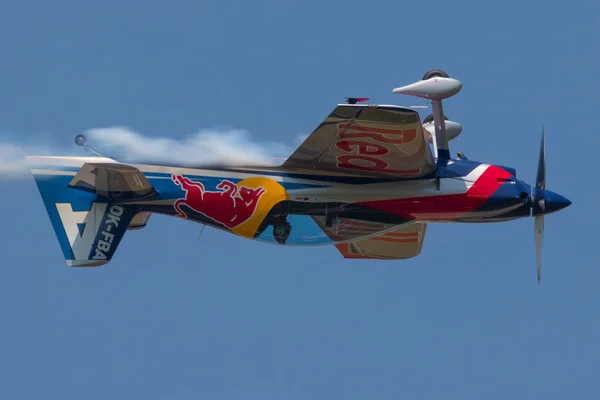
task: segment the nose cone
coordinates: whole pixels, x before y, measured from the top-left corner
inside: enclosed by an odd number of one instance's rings
[[[545,214],[553,213],[561,210],[567,207],[572,204],[570,200],[561,195],[551,191],[545,190],[544,200],[545,204]]]

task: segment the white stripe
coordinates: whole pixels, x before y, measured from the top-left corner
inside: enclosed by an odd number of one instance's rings
[[[105,261],[91,260],[66,260],[66,263],[68,267],[90,267],[101,266],[107,264],[107,262]]]
[[[72,171],[68,171],[50,170],[32,169],[31,172],[35,175],[54,175],[59,176],[57,175],[64,176],[75,176],[76,172]]]
[[[186,175],[192,177],[208,177],[241,179],[264,176],[277,182],[286,182],[303,184],[320,183],[310,179],[293,178],[270,174],[286,173],[288,171],[280,171],[272,167],[265,166],[263,171],[263,166],[249,167],[239,167],[239,171],[232,172],[226,171],[213,170],[206,166],[207,169],[197,168],[153,165],[147,164],[121,163],[124,165],[128,165],[138,169],[143,173],[159,173],[169,175],[169,177],[160,178],[154,177],[151,179],[169,179],[171,175],[176,174]],[[49,156],[27,156],[27,161],[30,165],[35,166],[39,165],[48,166],[48,170],[36,169],[31,169],[36,173],[42,175],[62,175],[73,176],[77,172],[48,172],[55,166],[73,167],[80,168],[86,163],[104,163],[119,164],[119,162],[110,158],[90,157],[71,157]],[[321,175],[326,177],[347,176],[347,174],[323,171],[314,171],[314,175]],[[232,166],[229,168],[236,168]],[[242,172],[245,170],[249,172]]]
[[[146,176],[150,179],[171,179],[171,175],[183,175],[193,179],[196,177],[241,179],[260,177],[264,177],[279,182],[285,182],[290,183],[345,186],[352,186],[351,184],[347,184],[332,182],[322,182],[310,179],[293,178],[285,176],[267,174],[263,175],[262,172],[275,174],[280,173],[288,173],[275,170],[268,170],[261,171],[260,167],[250,172],[236,172],[204,169],[198,169],[178,167],[157,166],[140,164],[126,164],[138,169],[146,175],[156,173],[167,174],[170,176],[164,177]],[[328,177],[331,175],[324,175],[323,176]]]
[[[86,163],[119,163],[114,160],[109,158],[91,157],[73,157],[51,156],[27,156],[26,159],[28,164],[41,164],[58,166],[81,167]]]
[[[143,174],[161,173],[168,174],[168,176],[147,176],[148,179],[159,179],[170,180],[172,174],[181,174],[193,178],[200,178],[204,177],[209,178],[242,179],[262,176],[259,171],[252,173],[243,173],[184,168],[170,167],[159,167],[147,165],[126,164],[139,169]],[[31,169],[31,172],[36,175],[71,176],[75,176],[78,171],[67,171],[48,169]],[[279,176],[263,175],[267,178],[280,182],[287,181],[285,182],[304,184],[321,184],[310,179],[296,179]]]
[[[208,169],[200,169],[181,167],[158,166],[142,164],[126,164],[138,169],[145,174],[148,173],[159,173],[171,175],[201,176],[204,177],[231,178],[241,179],[260,176],[260,171],[258,168],[256,171],[247,173],[212,170]],[[271,179],[278,181],[283,181],[284,178],[280,176],[267,176]]]
[[[487,169],[490,165],[486,164],[481,164],[478,166],[472,171],[463,178],[462,179],[471,183],[470,187],[474,182],[478,180],[481,176]]]

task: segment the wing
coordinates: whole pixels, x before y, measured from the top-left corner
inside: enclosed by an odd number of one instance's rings
[[[333,111],[290,157],[281,166],[287,169],[308,170],[314,172],[340,173],[355,176],[386,178],[417,178],[428,174],[435,170],[435,160],[428,143],[418,114],[415,110],[403,107],[382,105],[343,104],[337,106]]]
[[[345,258],[370,259],[406,259],[418,256],[421,252],[427,226],[425,223],[414,223],[372,238],[349,243],[336,244],[336,247]]]
[[[336,247],[345,258],[400,259],[414,258],[420,254],[426,230],[428,224],[409,221],[401,225],[397,225],[346,218],[339,218],[338,222],[328,227],[323,216],[312,216],[313,219],[330,239],[334,242]]]
[[[407,226],[415,222],[409,221],[401,225],[389,223],[366,221],[353,218],[337,218],[336,223],[328,224],[325,216],[311,216],[323,232],[335,243],[347,242],[361,240],[382,235],[393,230],[397,229],[401,226]]]

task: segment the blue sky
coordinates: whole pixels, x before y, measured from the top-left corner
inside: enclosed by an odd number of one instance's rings
[[[0,278],[0,398],[122,399],[400,399],[596,398],[600,335],[597,245],[598,198],[596,150],[600,145],[596,126],[600,39],[598,2],[505,2],[480,5],[464,2],[342,1],[165,2],[103,1],[101,5],[59,0],[52,2],[4,1],[0,20],[0,140],[22,146],[41,141],[79,155],[72,138],[87,129],[126,126],[147,136],[180,140],[200,130],[224,127],[248,131],[256,143],[292,145],[298,136],[311,132],[345,96],[368,96],[376,103],[413,104],[418,101],[391,94],[392,88],[417,80],[430,68],[442,68],[464,83],[463,91],[444,105],[448,117],[463,124],[463,135],[451,143],[451,152],[462,151],[471,159],[512,166],[528,182],[535,180],[541,125],[547,126],[547,188],[567,196],[574,205],[546,219],[543,285],[536,285],[532,218],[504,224],[430,226],[421,257],[397,262],[346,262],[333,247],[287,248],[245,240],[208,228],[198,241],[198,225],[155,215],[144,230],[127,234],[111,264],[97,269],[67,269],[32,177],[0,181],[0,204],[3,226]]]

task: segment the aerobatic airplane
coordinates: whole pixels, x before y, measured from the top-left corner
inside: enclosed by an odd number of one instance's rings
[[[462,90],[462,83],[440,70],[430,70],[420,81],[394,89],[394,93],[431,100],[432,114],[422,121],[415,108],[391,105],[365,104],[366,98],[348,98],[345,104],[339,104],[293,154],[279,166],[212,166],[199,168],[143,164],[127,164],[103,156],[88,145],[84,136],[78,135],[75,142],[96,155],[92,157],[28,157],[28,161],[68,266],[99,266],[110,262],[126,231],[144,228],[154,213],[174,216],[228,231],[245,238],[285,245],[333,245],[347,259],[406,259],[420,255],[428,223],[469,223],[506,221],[534,216],[538,283],[540,279],[544,216],[569,206],[571,202],[564,197],[545,188],[545,142],[543,129],[536,183],[530,185],[518,179],[515,169],[468,160],[461,152],[453,159],[447,143],[462,133],[462,125],[446,119],[441,102]]]

